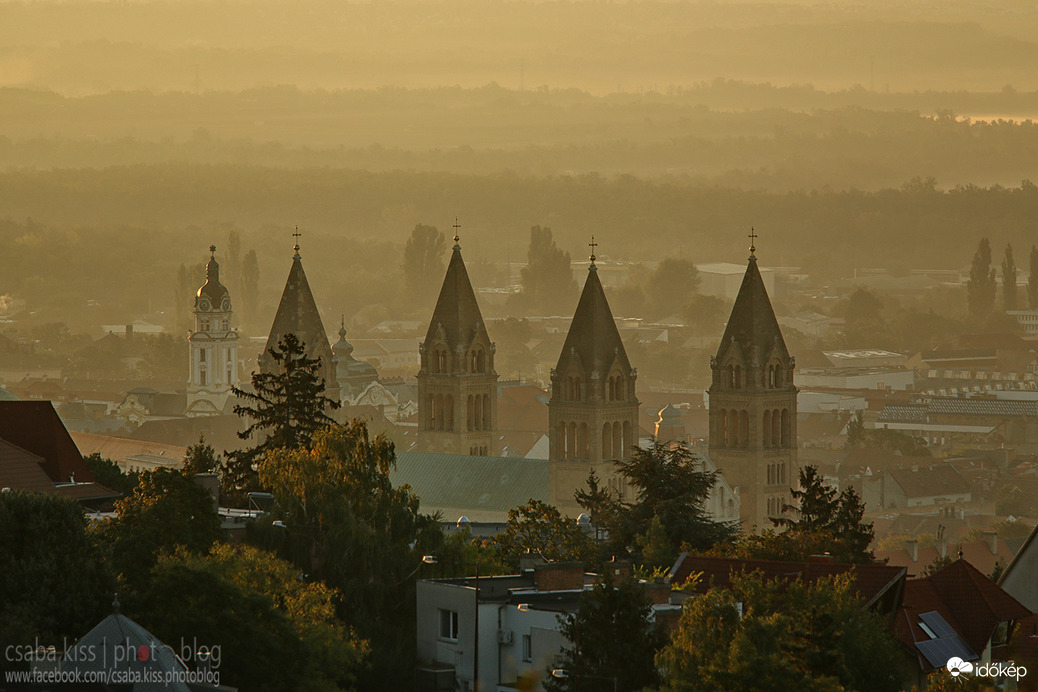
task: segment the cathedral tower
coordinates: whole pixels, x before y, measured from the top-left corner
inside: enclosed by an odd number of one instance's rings
[[[239,384],[237,351],[238,343],[238,333],[232,326],[232,312],[229,292],[219,281],[219,266],[215,258],[215,246],[210,246],[211,257],[206,266],[206,281],[196,294],[193,312],[195,322],[193,331],[189,335],[190,361],[186,416],[218,415],[224,412],[232,395],[231,387]]]
[[[793,382],[794,358],[789,355],[757,265],[754,248],[751,244],[747,269],[716,356],[711,358],[712,382],[709,392],[709,456],[731,486],[737,487],[740,493],[742,530],[748,532],[772,527],[769,518],[780,516],[782,505],[791,503],[789,488],[798,481],[797,440],[797,391]]]
[[[420,346],[421,369],[417,376],[419,407],[418,451],[487,456],[497,455],[497,374],[494,368],[495,345],[489,339],[461,254],[458,235],[454,235],[453,251],[425,340]]]
[[[557,365],[551,372],[552,396],[549,402],[549,458],[556,461],[568,460],[594,463],[628,458],[638,439],[638,403],[635,390],[637,371],[631,366],[606,299],[592,253],[588,275]]]
[[[309,358],[321,358],[320,375],[325,381],[325,396],[339,402],[339,390],[332,351],[315,301],[302,266],[299,245],[295,244],[294,248],[293,263],[263,352],[258,359],[261,372],[272,373],[275,369],[275,364],[269,352],[276,349],[281,338],[290,332],[305,344],[305,355]]]

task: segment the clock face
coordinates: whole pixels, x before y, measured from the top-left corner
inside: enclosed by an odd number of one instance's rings
[[[202,311],[209,311],[211,308],[211,304],[207,298],[202,298],[199,302],[199,309]]]
[[[229,298],[224,297],[221,304],[221,309],[225,312],[229,312],[231,308],[231,304]]]

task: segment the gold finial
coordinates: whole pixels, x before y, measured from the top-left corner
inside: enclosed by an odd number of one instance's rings
[[[292,234],[295,239],[295,243],[293,248],[297,256],[300,248],[299,243],[299,238],[301,234],[297,225],[293,234]]]
[[[754,229],[751,225],[751,233],[747,236],[751,239],[751,244],[749,249],[752,257],[754,256],[755,250],[755,240],[758,236],[754,233]]]
[[[215,258],[215,252],[216,248],[215,244],[210,246],[211,258]]]
[[[595,249],[598,245],[595,241],[594,237],[592,234],[591,241],[588,245],[591,249],[591,253],[590,258],[591,263],[593,266],[596,260]]]
[[[453,239],[456,245],[458,245],[460,240],[459,231],[461,227],[458,220],[456,216],[455,222],[452,227],[456,231]]]

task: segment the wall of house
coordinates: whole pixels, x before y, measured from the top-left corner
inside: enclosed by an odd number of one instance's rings
[[[1033,612],[1038,612],[1038,539],[1032,538],[1024,546],[1016,557],[1014,562],[999,581],[999,586]]]

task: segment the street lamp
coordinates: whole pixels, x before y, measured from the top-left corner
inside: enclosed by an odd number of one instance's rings
[[[575,679],[591,680],[612,681],[613,685],[613,692],[619,692],[618,677],[612,677],[594,676],[588,675],[570,676],[567,670],[560,668],[556,668],[551,671],[551,675],[558,679],[566,679],[572,677]]]

